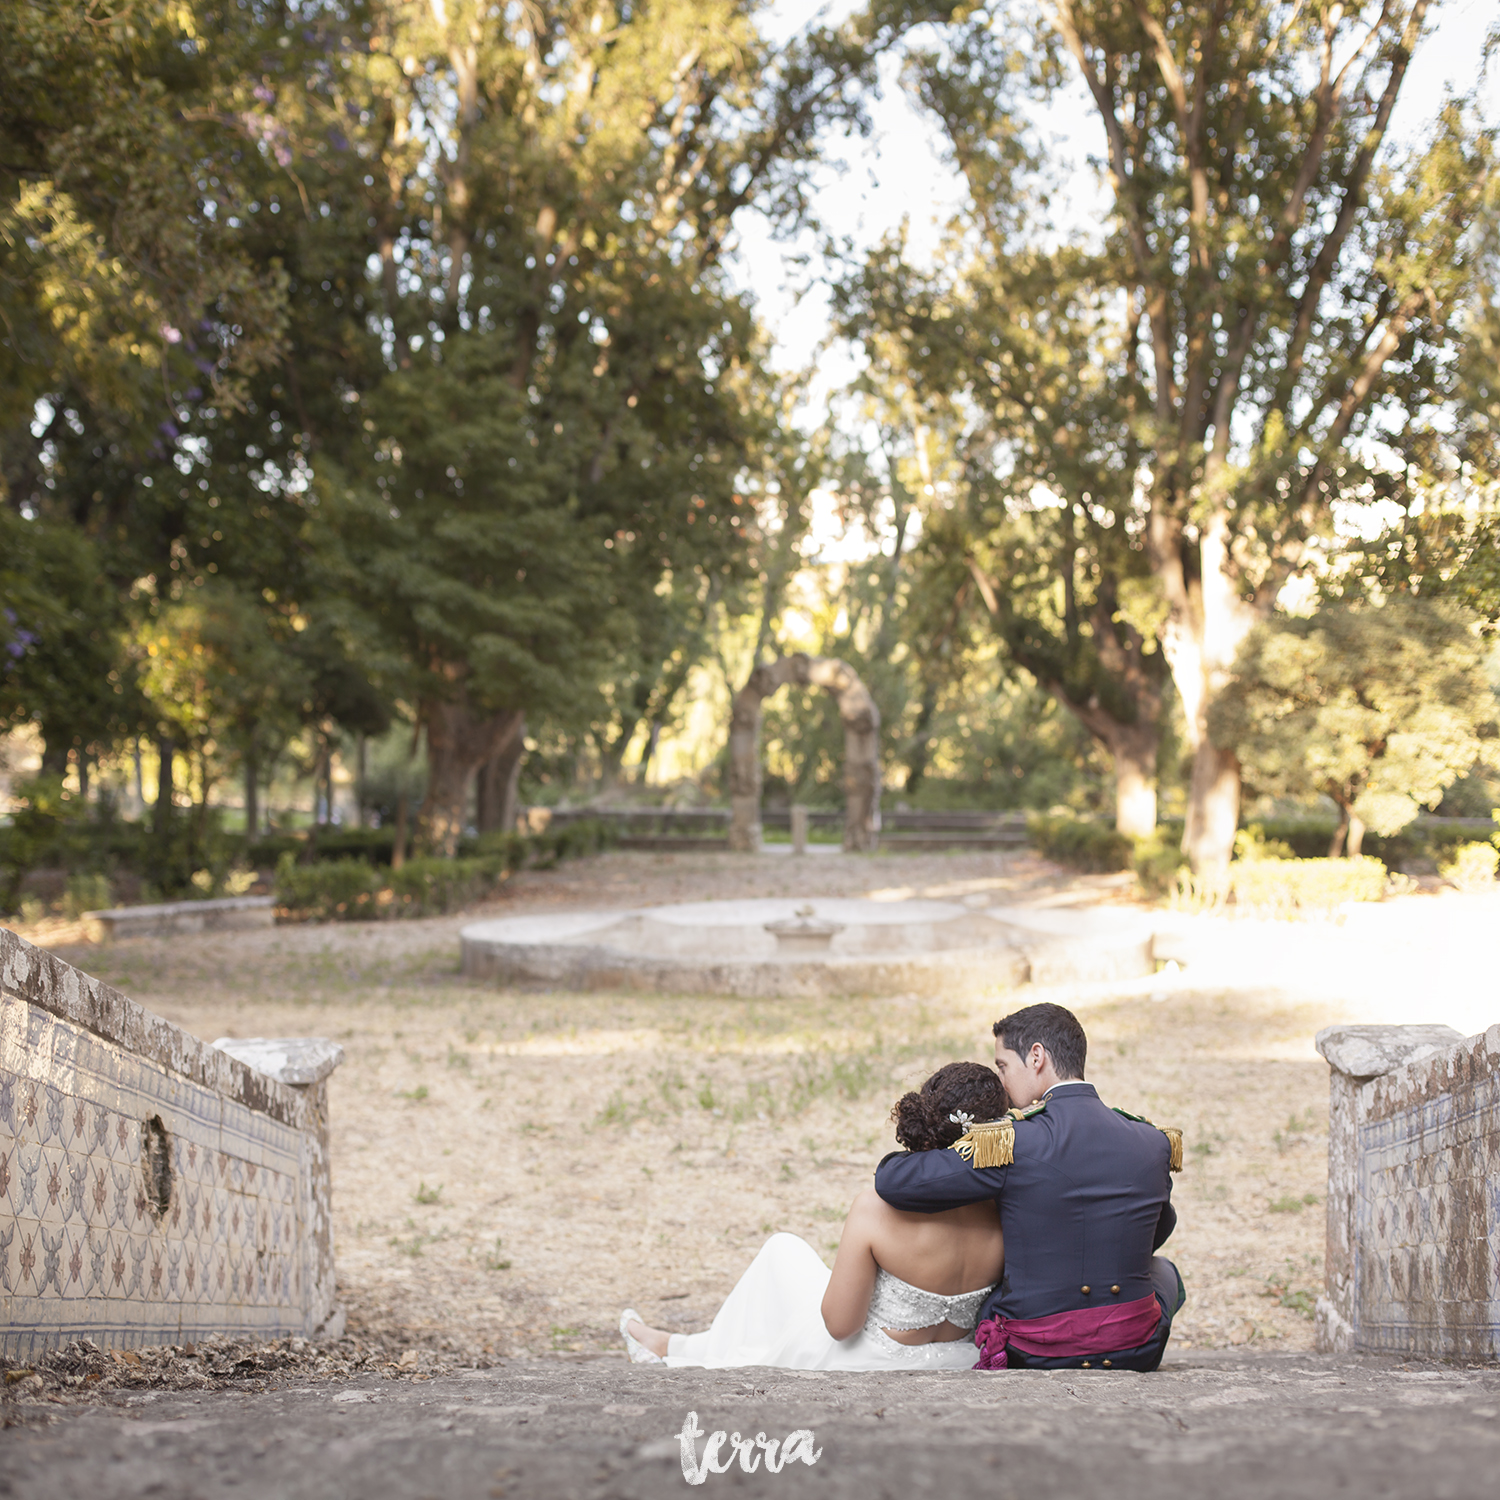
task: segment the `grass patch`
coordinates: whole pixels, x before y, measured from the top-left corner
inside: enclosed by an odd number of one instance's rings
[[[1265,1286],[1259,1295],[1274,1302],[1277,1306],[1293,1312],[1311,1321],[1315,1315],[1317,1292],[1304,1286],[1300,1287],[1294,1283],[1316,1262],[1316,1257],[1307,1257],[1309,1267],[1300,1267],[1289,1258],[1279,1272],[1274,1272],[1266,1278]]]
[[[1309,1192],[1300,1197],[1292,1196],[1284,1196],[1270,1202],[1268,1206],[1271,1213],[1301,1213],[1304,1207],[1314,1205],[1321,1201],[1317,1194]]]

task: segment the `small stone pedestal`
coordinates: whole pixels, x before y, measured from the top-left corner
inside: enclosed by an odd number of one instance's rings
[[[809,809],[802,805],[793,805],[790,809],[790,828],[792,852],[795,855],[805,855],[808,849],[809,829]]]

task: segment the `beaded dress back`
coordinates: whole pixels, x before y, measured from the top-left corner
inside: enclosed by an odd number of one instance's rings
[[[894,1329],[903,1331],[934,1326],[945,1321],[960,1329],[969,1330],[976,1326],[979,1310],[992,1290],[990,1286],[951,1296],[933,1293],[910,1285],[879,1267],[865,1325],[867,1331]]]

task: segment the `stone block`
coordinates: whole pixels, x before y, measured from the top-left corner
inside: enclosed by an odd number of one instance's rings
[[[199,932],[209,930],[243,930],[274,926],[274,898],[267,895],[175,902],[119,908],[85,913],[84,919],[94,940],[102,941],[133,936]]]
[[[1334,1027],[1319,1033],[1316,1043],[1331,1067],[1326,1289],[1316,1311],[1317,1336],[1320,1349],[1492,1359],[1500,1356],[1500,1264],[1492,1254],[1500,1208],[1495,1186],[1500,1158],[1500,1025],[1467,1040],[1448,1027]]]
[[[0,928],[0,1354],[17,1359],[81,1336],[111,1348],[180,1341],[217,1333],[314,1333],[333,1312],[334,1272],[328,1161],[326,1078],[343,1054],[335,1044],[314,1039],[262,1042],[253,1065],[188,1035],[101,982]]]

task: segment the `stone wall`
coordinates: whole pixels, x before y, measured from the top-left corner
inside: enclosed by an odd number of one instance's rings
[[[333,1314],[334,1277],[328,1160],[326,1078],[343,1053],[325,1042],[207,1045],[82,972],[0,927],[0,1352],[15,1359],[83,1335],[109,1348],[181,1341],[218,1332],[313,1333]],[[231,1047],[261,1066],[251,1067],[223,1049]]]
[[[1316,1040],[1331,1069],[1327,1285],[1316,1312],[1319,1348],[1489,1359],[1500,1355],[1500,1025],[1466,1040],[1446,1026],[1328,1028]]]

